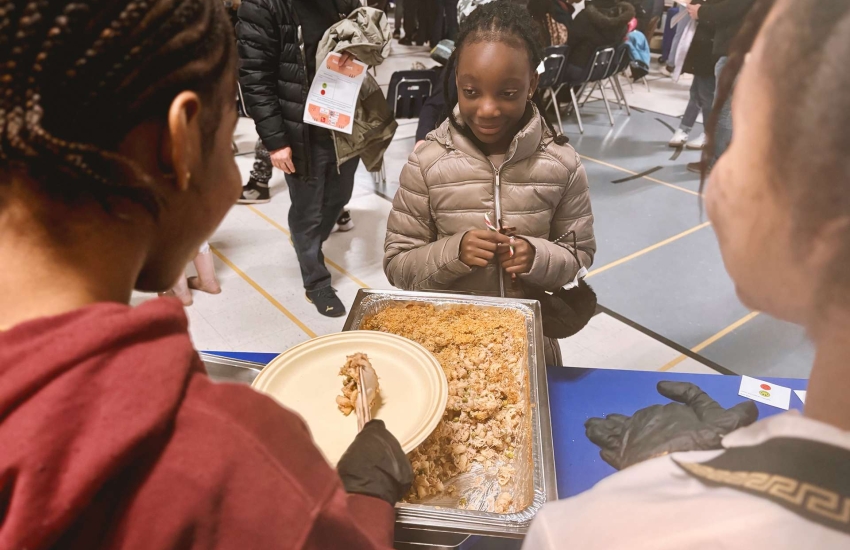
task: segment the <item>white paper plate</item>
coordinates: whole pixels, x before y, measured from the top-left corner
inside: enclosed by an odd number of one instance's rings
[[[270,362],[254,381],[252,387],[271,396],[284,406],[298,413],[307,423],[317,445],[331,465],[335,465],[357,434],[357,420],[354,411],[346,418],[338,409],[334,398],[341,394],[342,378],[339,373],[348,356],[358,352],[367,354],[379,378],[380,398],[373,411],[373,418],[383,420],[389,430],[399,441],[405,452],[411,452],[432,433],[445,411],[447,399],[447,379],[437,359],[421,345],[397,335],[373,331],[350,331],[319,337],[291,348]]]

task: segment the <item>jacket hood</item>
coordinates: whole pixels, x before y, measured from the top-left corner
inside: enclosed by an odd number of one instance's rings
[[[601,30],[616,30],[627,25],[631,19],[635,17],[635,10],[633,5],[625,2],[619,2],[615,5],[610,7],[597,7],[591,4],[585,8],[584,13],[593,26]]]
[[[156,299],[134,308],[119,304],[96,304],[64,315],[31,321],[0,333],[0,457],[0,509],[6,513],[0,528],[0,548],[25,548],[36,549],[52,547],[83,513],[87,505],[117,477],[140,473],[130,469],[165,445],[191,375],[203,368],[187,334],[188,324],[182,307],[176,299]]]
[[[536,106],[531,102],[532,114],[529,120],[513,139],[505,157],[506,161],[517,162],[529,157],[535,153],[538,148],[551,142],[554,136],[542,119]],[[482,152],[471,138],[453,126],[448,119],[428,136],[448,149],[455,149],[475,158],[488,162],[487,156]],[[463,126],[458,106],[455,106],[453,113],[454,118]]]

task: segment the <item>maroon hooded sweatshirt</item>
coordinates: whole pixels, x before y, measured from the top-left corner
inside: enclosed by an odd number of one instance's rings
[[[117,304],[98,304],[63,315],[25,323],[0,334],[0,550],[100,549],[345,549],[390,548],[395,514],[391,506],[377,498],[345,494],[341,481],[316,448],[303,421],[270,399],[244,386],[212,383],[191,343],[182,306],[176,299],[157,299],[135,308]]]

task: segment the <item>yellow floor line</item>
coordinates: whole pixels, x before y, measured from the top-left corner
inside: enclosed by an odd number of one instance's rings
[[[210,246],[211,251],[226,265],[235,272],[295,324],[306,334],[311,338],[314,338],[318,335],[309,328],[262,287],[213,246]]]
[[[727,335],[750,321],[759,315],[759,312],[753,312],[740,319],[691,349],[691,352],[698,353]],[[681,355],[657,370],[659,371],[668,371],[687,359],[687,355]]]
[[[696,196],[700,196],[700,193],[689,189],[654,178],[647,175],[645,176],[640,176],[644,179]],[[583,155],[580,155],[582,159],[590,161],[631,175],[637,175],[638,173],[616,165],[607,162]]]
[[[710,226],[710,222],[705,222],[701,224],[653,245],[611,263],[607,264],[592,271],[588,274],[586,278],[590,278],[603,272],[639,257],[682,238],[706,227]]]
[[[325,263],[353,281],[362,288],[369,288],[371,287],[359,279],[342,267],[325,256]],[[252,206],[247,206],[250,210],[289,237],[291,237],[291,232],[271,218]]]

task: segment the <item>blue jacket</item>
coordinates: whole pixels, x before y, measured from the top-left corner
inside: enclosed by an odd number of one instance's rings
[[[626,43],[629,49],[629,53],[632,60],[640,61],[648,67],[650,63],[650,48],[647,40],[645,36],[642,32],[635,30],[628,34]]]

